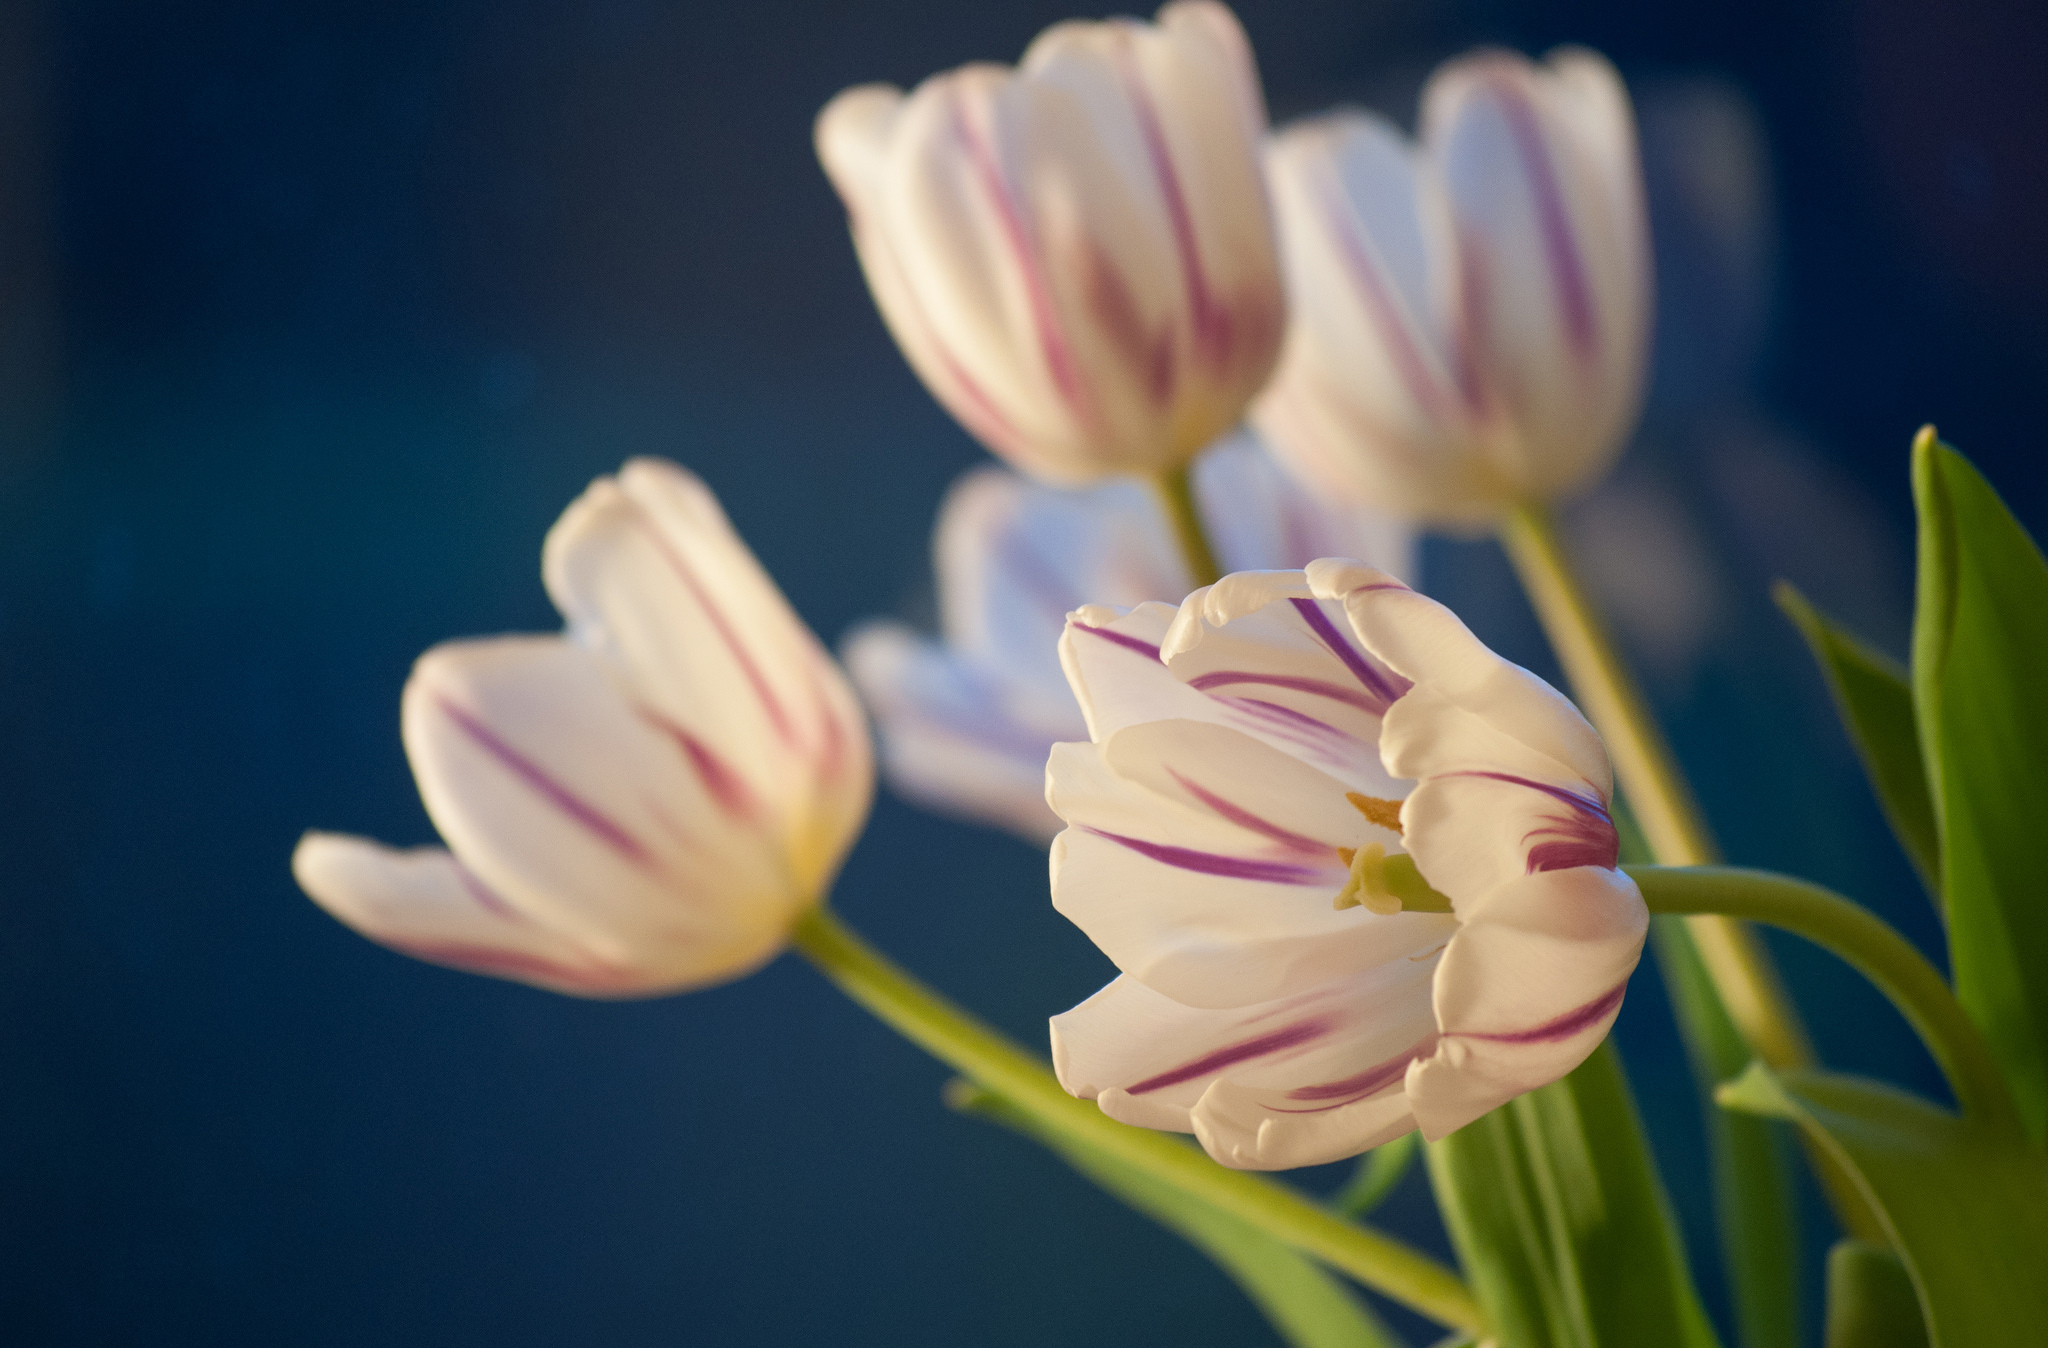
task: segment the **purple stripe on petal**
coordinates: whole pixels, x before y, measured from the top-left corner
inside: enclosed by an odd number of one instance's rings
[[[1169,774],[1207,807],[1229,821],[1267,837],[1293,850],[1320,858],[1333,854],[1333,847],[1316,839],[1290,831],[1219,796],[1169,767]]]
[[[1398,674],[1382,669],[1335,627],[1316,599],[1296,597],[1291,602],[1311,630],[1346,666],[1362,685],[1380,701],[1382,712],[1414,685]]]
[[[518,751],[470,713],[445,697],[436,697],[437,706],[477,745],[546,801],[608,847],[644,870],[659,871],[655,857],[639,840],[616,821],[565,786],[534,761]]]
[[[798,741],[795,729],[784,707],[724,612],[702,584],[694,569],[672,544],[653,517],[637,502],[633,502],[633,518],[684,585],[712,625],[742,673],[771,723],[785,743],[795,747]]]
[[[1496,1032],[1453,1031],[1454,1036],[1514,1045],[1554,1043],[1570,1039],[1616,1012],[1623,1001],[1626,985],[1625,981],[1608,992],[1582,1006],[1528,1030]]]
[[[1236,1064],[1303,1045],[1329,1032],[1333,1025],[1327,1019],[1308,1019],[1216,1050],[1182,1065],[1143,1080],[1127,1088],[1126,1094],[1140,1095],[1216,1073]]]
[[[1161,650],[1159,646],[1105,627],[1099,627],[1076,621],[1072,624],[1076,629],[1098,636],[1105,640],[1151,658],[1156,662],[1161,661]]]
[[[1371,1094],[1402,1078],[1412,1062],[1435,1051],[1438,1036],[1432,1033],[1405,1053],[1338,1081],[1294,1089],[1287,1092],[1287,1099],[1303,1101],[1329,1100],[1338,1097]]]
[[[1355,708],[1377,717],[1383,714],[1385,707],[1377,699],[1330,681],[1300,676],[1291,676],[1232,670],[1218,670],[1197,675],[1188,681],[1190,686],[1201,691],[1241,684],[1255,684],[1281,688],[1327,698]]]
[[[752,822],[759,816],[759,803],[743,777],[705,742],[688,730],[647,708],[639,708],[642,718],[669,737],[677,746],[708,793],[723,811],[737,820]]]
[[[1500,79],[1494,86],[1534,201],[1547,262],[1563,316],[1566,335],[1574,354],[1584,360],[1593,355],[1598,338],[1585,266],[1562,191],[1540,127],[1537,113],[1523,89],[1514,82]]]
[[[1613,869],[1618,863],[1618,833],[1605,803],[1595,794],[1581,792],[1511,774],[1480,770],[1469,770],[1446,775],[1484,778],[1532,789],[1570,806],[1574,812],[1566,817],[1548,816],[1544,825],[1524,836],[1523,843],[1542,838],[1528,849],[1525,869],[1529,874],[1587,866]]]
[[[1318,193],[1327,231],[1337,240],[1358,293],[1398,373],[1418,409],[1426,416],[1445,421],[1452,398],[1428,365],[1416,343],[1415,336],[1376,259],[1372,256],[1338,187],[1324,181]]]
[[[1329,883],[1332,868],[1281,861],[1238,857],[1146,841],[1082,825],[1083,831],[1113,841],[1155,861],[1191,872],[1262,883],[1321,886]]]
[[[464,889],[477,904],[494,915],[509,921],[524,922],[526,918],[458,861],[454,864],[458,879]]]

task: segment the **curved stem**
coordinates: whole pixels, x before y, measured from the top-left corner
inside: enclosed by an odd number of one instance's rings
[[[2019,1115],[1998,1066],[1977,1028],[1953,997],[1945,980],[1916,949],[1888,925],[1861,906],[1821,886],[1787,876],[1739,868],[1630,866],[1624,868],[1637,882],[1652,912],[1710,914],[1768,923],[1822,945],[1856,968],[1898,1006],[1940,1065],[1964,1113],[2019,1133]]]
[[[1708,865],[1719,861],[1719,854],[1669,746],[1564,553],[1547,508],[1534,502],[1518,506],[1505,521],[1500,536],[1576,694],[1608,747],[1617,775],[1657,860],[1669,865]],[[1756,1053],[1775,1069],[1810,1069],[1815,1059],[1801,1023],[1756,935],[1724,917],[1695,916],[1686,923],[1724,1005]]]
[[[1484,1337],[1486,1320],[1468,1288],[1453,1271],[1387,1235],[1348,1222],[1284,1186],[1246,1172],[1226,1169],[1175,1137],[1109,1120],[1094,1104],[1069,1096],[1044,1064],[901,970],[821,906],[804,915],[792,932],[792,944],[850,997],[916,1044],[1029,1115],[1033,1120],[1220,1209],[1446,1326]]]
[[[1154,483],[1195,587],[1208,586],[1221,578],[1221,571],[1208,538],[1193,491],[1191,466],[1183,465],[1160,474]]]

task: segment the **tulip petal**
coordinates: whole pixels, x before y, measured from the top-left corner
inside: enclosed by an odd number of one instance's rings
[[[1200,723],[1168,721],[1130,727],[1104,745],[1056,745],[1047,771],[1048,803],[1071,826],[1053,842],[1051,869],[1053,906],[1073,921],[1125,972],[1191,1007],[1241,1007],[1369,965],[1434,948],[1447,939],[1455,921],[1444,914],[1376,914],[1359,907],[1336,909],[1333,902],[1349,875],[1334,846],[1395,841],[1345,804],[1343,784],[1246,735]]]
[[[670,985],[696,985],[737,977],[773,956],[794,913],[813,893],[792,882],[781,838],[763,824],[765,806],[731,764],[681,729],[631,699],[605,657],[556,638],[511,637],[444,644],[422,656],[404,692],[401,729],[424,801],[440,833],[472,872],[519,910],[576,935],[610,961],[648,961]],[[692,902],[699,892],[716,897],[716,903]]]
[[[1337,1159],[1379,1144],[1413,1126],[1402,1086],[1411,1060],[1433,1051],[1437,1033],[1423,993],[1436,960],[1430,955],[1329,982],[1280,1000],[1225,1010],[1205,1010],[1182,1005],[1129,976],[1120,977],[1085,1002],[1051,1021],[1055,1069],[1067,1090],[1127,1124],[1194,1132],[1217,1161],[1241,1168],[1276,1169]]]
[[[1217,558],[1227,571],[1304,567],[1320,557],[1354,557],[1400,577],[1413,575],[1417,537],[1410,526],[1380,511],[1334,504],[1297,482],[1253,435],[1239,433],[1197,459],[1194,470],[1196,492]],[[1091,600],[1108,600],[1111,596],[1091,593]]]
[[[1577,1066],[1602,1041],[1618,1012],[1647,931],[1648,915],[1634,882],[1619,871],[1585,867],[1529,875],[1460,913],[1460,928],[1436,968],[1433,1003],[1443,1037],[1435,1055],[1409,1069],[1408,1090],[1418,1125],[1434,1141],[1515,1096],[1555,1080]]]
[[[363,838],[311,832],[303,837],[292,857],[293,874],[304,890],[332,915],[380,944],[425,961],[586,997],[632,996],[667,990],[634,968],[602,959],[574,936],[514,909],[439,847],[399,851]]]
[[[662,461],[642,459],[593,484],[551,530],[544,550],[544,576],[577,641],[616,656],[645,710],[701,764],[721,806],[747,823],[755,813],[770,817],[795,858],[799,886],[816,890],[833,872],[869,808],[873,774],[864,721],[845,680],[734,531],[711,493],[692,475]]]
[[[843,652],[847,668],[883,730],[883,759],[891,785],[900,793],[930,808],[996,823],[1038,841],[1048,841],[1063,825],[1044,803],[1045,756],[1055,740],[1076,738],[1086,730],[1070,698],[1061,717],[1015,715],[1016,704],[1038,689],[997,683],[1003,676],[897,624],[870,623],[848,635]]]

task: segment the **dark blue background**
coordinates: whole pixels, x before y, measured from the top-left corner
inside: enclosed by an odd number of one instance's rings
[[[840,86],[1017,54],[1056,4],[666,5],[625,0],[178,6],[0,0],[0,1274],[0,1337],[18,1344],[1246,1344],[1270,1333],[1200,1260],[1013,1138],[939,1108],[942,1070],[864,1018],[794,960],[729,989],[646,1004],[590,1005],[406,962],[346,932],[297,894],[285,862],[306,826],[428,839],[396,735],[396,695],[412,657],[444,636],[553,626],[536,571],[541,534],[586,480],[634,453],[666,453],[703,474],[801,611],[829,639],[865,613],[925,609],[927,528],[939,491],[978,451],[921,393],[875,317],[808,139],[812,114]],[[2048,284],[2048,23],[2037,6],[1922,0],[1677,4],[1276,1],[1243,5],[1278,118],[1360,98],[1406,117],[1429,64],[1474,42],[1596,44],[1641,88],[1706,76],[1747,94],[1763,118],[1776,178],[1776,300],[1705,395],[1667,348],[1656,407],[1606,514],[1585,514],[1606,562],[1681,544],[1714,600],[1696,638],[1645,663],[1732,855],[1834,882],[1931,941],[1936,925],[1881,824],[1792,636],[1761,596],[1781,573],[1900,649],[1910,592],[1906,443],[1929,418],[1980,461],[2031,524],[2048,520],[2048,472],[2037,430]],[[1046,904],[1041,859],[1021,845],[884,800],[838,891],[847,915],[912,966],[1025,1039],[1103,980],[1107,965]],[[1697,1251],[1707,1239],[1695,1109],[1653,978],[1642,977],[1618,1031]],[[1927,1085],[1928,1070],[1884,1006],[1821,955],[1779,947],[1830,1061]],[[1552,668],[1491,544],[1433,544],[1424,580],[1513,658]],[[1410,1183],[1386,1221],[1434,1240],[1424,1187]],[[1666,295],[1714,289],[1670,264]]]

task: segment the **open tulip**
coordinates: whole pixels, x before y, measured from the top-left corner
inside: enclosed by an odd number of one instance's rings
[[[361,838],[309,832],[292,858],[295,875],[314,900],[369,937],[422,959],[592,997],[652,995],[725,981],[753,970],[780,950],[794,921],[820,898],[867,814],[874,778],[865,724],[844,677],[734,532],[709,490],[692,475],[659,460],[636,460],[592,485],[549,532],[542,561],[548,592],[568,621],[565,633],[448,642],[417,662],[402,699],[402,736],[427,809],[448,847],[398,851]]]
[[[942,504],[933,546],[942,636],[934,641],[897,622],[873,621],[852,633],[843,647],[848,668],[877,721],[885,776],[898,792],[929,807],[1005,827],[1037,842],[1049,841],[1062,825],[1044,801],[1045,761],[1055,742],[1085,738],[1088,729],[1059,664],[1058,647],[1068,612],[1088,602],[1125,606],[1188,594],[1194,584],[1154,501],[1133,482],[1108,482],[1075,492],[1049,488],[992,466],[963,475]],[[1297,566],[1326,555],[1353,555],[1403,576],[1410,572],[1414,538],[1406,526],[1375,513],[1331,508],[1298,487],[1250,436],[1238,436],[1202,456],[1194,466],[1194,491],[1224,564],[1236,569]]]
[[[1633,119],[1626,91],[1610,64],[1589,51],[1562,48],[1540,66],[1510,53],[1487,52],[1449,63],[1433,76],[1423,96],[1419,147],[1381,118],[1347,110],[1294,126],[1273,138],[1267,157],[1288,280],[1293,323],[1279,368],[1253,414],[1263,433],[1305,476],[1342,497],[1432,523],[1487,524],[1524,499],[1555,499],[1607,468],[1634,425],[1641,404],[1651,300],[1649,245]]]
[[[860,86],[838,95],[817,118],[817,153],[846,204],[860,260],[880,309],[913,367],[938,399],[992,451],[1037,477],[1074,484],[1116,472],[1153,476],[1179,467],[1235,424],[1272,369],[1284,328],[1284,300],[1259,156],[1266,118],[1250,48],[1230,11],[1208,0],[1181,0],[1160,10],[1156,22],[1060,23],[1040,35],[1016,69],[981,63],[931,77],[907,96],[891,86]]]
[[[1092,740],[1057,746],[1047,769],[1048,801],[1069,825],[1052,847],[1053,902],[1106,952],[1123,975],[1051,1025],[1060,1082],[1123,1122],[1192,1132],[1226,1166],[1271,1169],[1339,1160],[1417,1127],[1432,1140],[1574,1068],[1605,1037],[1641,951],[1648,918],[1636,884],[1618,870],[1609,763],[1598,737],[1561,694],[1485,648],[1446,608],[1357,562],[1320,560],[1301,572],[1236,573],[1172,606],[1080,610],[1060,647]]]

